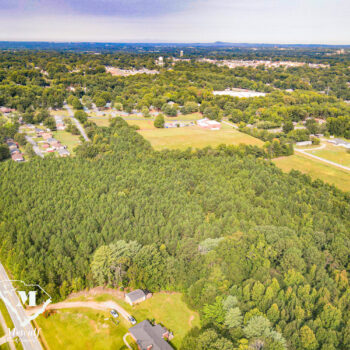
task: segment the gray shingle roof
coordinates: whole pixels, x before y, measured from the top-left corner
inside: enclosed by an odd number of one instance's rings
[[[125,295],[133,302],[141,298],[146,296],[145,292],[143,290],[139,289],[136,290],[131,292]]]
[[[152,344],[152,350],[173,350],[169,343],[162,338],[162,335],[167,332],[167,329],[159,325],[153,326],[148,320],[144,320],[128,330],[133,336],[136,340],[137,344],[140,346],[141,350],[146,350]]]

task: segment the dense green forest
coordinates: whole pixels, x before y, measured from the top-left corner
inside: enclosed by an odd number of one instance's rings
[[[155,66],[155,59],[160,53],[111,52],[93,53],[21,50],[0,52],[0,105],[16,109],[12,117],[0,116],[0,142],[16,137],[20,118],[27,123],[45,123],[49,117],[48,109],[60,108],[66,100],[77,110],[76,115],[82,122],[91,141],[80,144],[72,158],[35,158],[21,164],[10,161],[0,163],[0,259],[15,278],[38,283],[57,301],[64,298],[71,292],[98,285],[123,288],[140,288],[183,292],[186,303],[200,312],[202,328],[190,331],[180,348],[184,350],[221,349],[350,349],[350,288],[348,280],[350,248],[350,194],[295,171],[285,174],[269,161],[270,156],[293,153],[291,142],[308,139],[311,134],[326,133],[350,137],[350,107],[344,100],[349,99],[347,83],[350,76],[348,56],[327,56],[331,49],[292,49],[284,52],[267,48],[257,52],[222,49],[216,52],[198,47],[185,54],[191,61],[172,64],[170,57],[172,50],[161,52],[166,56],[164,67]],[[147,141],[121,118],[113,118],[109,127],[99,127],[87,120],[82,107],[91,108],[92,102],[102,109],[108,102],[124,112],[141,111],[145,115],[154,108],[169,116],[199,111],[206,117],[219,120],[225,117],[239,124],[241,130],[267,141],[264,149],[250,146],[220,146],[216,149],[155,152]],[[240,68],[232,69],[195,61],[206,52],[208,58],[289,59],[331,64],[329,68]],[[267,96],[247,99],[213,95],[213,90],[244,88],[267,92]],[[106,72],[106,67],[158,69],[159,74],[148,75],[114,76]],[[294,123],[305,122],[306,130],[294,130]],[[282,126],[282,132],[272,134],[266,130]],[[1,154],[6,154],[6,145],[0,145]],[[315,119],[326,120],[321,126]]]
[[[57,301],[71,292],[96,285],[106,284],[112,287],[142,287],[152,291],[175,290],[184,292],[187,303],[201,313],[203,328],[188,335],[183,344],[182,349],[246,349],[248,344],[264,344],[265,349],[348,349],[350,342],[349,306],[350,290],[347,277],[350,250],[349,231],[350,196],[334,188],[296,172],[284,174],[269,162],[239,147],[222,147],[191,152],[167,151],[155,152],[146,141],[121,119],[117,117],[110,128],[93,128],[93,143],[81,145],[76,158],[33,160],[25,164],[3,163],[0,168],[1,258],[16,278],[39,282]],[[96,145],[108,147],[103,154],[91,152]]]

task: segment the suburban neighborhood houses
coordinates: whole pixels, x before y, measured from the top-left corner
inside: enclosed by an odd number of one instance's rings
[[[6,143],[8,145],[12,160],[13,160],[16,162],[23,162],[24,160],[23,154],[21,152],[19,148],[18,143],[14,142],[14,140],[12,139],[8,139]]]

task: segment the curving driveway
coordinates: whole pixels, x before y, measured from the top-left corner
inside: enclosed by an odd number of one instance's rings
[[[74,301],[70,302],[66,300],[65,302],[61,302],[54,304],[49,304],[46,308],[46,310],[52,310],[72,308],[90,308],[98,310],[107,311],[114,309],[121,315],[129,322],[129,317],[131,316],[127,311],[114,301],[99,302],[91,301]],[[31,308],[26,310],[27,314],[30,315],[34,313],[38,308]]]

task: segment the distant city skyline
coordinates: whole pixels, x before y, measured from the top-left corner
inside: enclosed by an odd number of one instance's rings
[[[0,41],[62,41],[107,42],[211,42],[220,41],[236,43],[320,44],[350,44],[350,2],[346,0],[238,0],[91,0],[0,0]]]

